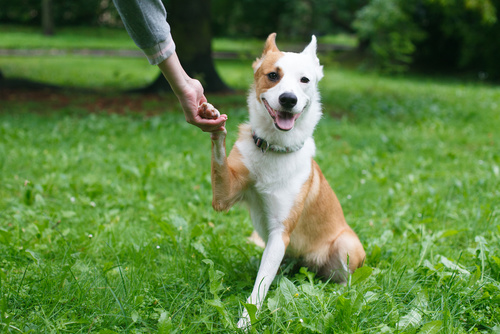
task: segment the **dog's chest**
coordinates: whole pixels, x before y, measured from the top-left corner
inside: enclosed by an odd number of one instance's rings
[[[264,153],[257,149],[252,141],[241,141],[237,143],[238,148],[242,154],[244,163],[251,175],[252,185],[246,192],[244,198],[249,207],[253,225],[265,242],[270,232],[275,231],[281,232],[284,228],[283,223],[289,216],[303,185],[311,174],[311,161],[314,150],[314,143],[311,138],[311,142],[306,142],[303,149],[297,152],[284,154],[269,152]]]

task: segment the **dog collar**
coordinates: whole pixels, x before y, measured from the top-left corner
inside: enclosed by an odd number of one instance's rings
[[[255,145],[259,148],[260,148],[263,153],[270,151],[278,153],[290,153],[295,152],[301,149],[304,145],[304,143],[298,145],[287,147],[271,144],[265,140],[257,136],[255,132],[253,131],[252,130],[252,134]]]

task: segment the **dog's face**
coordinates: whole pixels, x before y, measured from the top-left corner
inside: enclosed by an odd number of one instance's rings
[[[259,112],[267,113],[269,121],[274,123],[275,128],[281,131],[288,131],[294,128],[296,122],[300,121],[300,117],[307,112],[317,92],[317,84],[323,75],[322,68],[316,55],[316,39],[314,35],[310,44],[300,53],[281,52],[277,47],[275,41],[276,34],[272,33],[267,39],[262,56],[253,63],[254,75],[254,87],[257,99],[260,105]]]

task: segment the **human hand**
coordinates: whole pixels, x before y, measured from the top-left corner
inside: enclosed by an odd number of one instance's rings
[[[199,115],[198,109],[203,103],[207,101],[201,83],[197,80],[189,77],[182,67],[175,51],[170,57],[161,62],[158,66],[169,83],[172,89],[176,95],[181,105],[187,122],[196,126],[205,132],[212,132],[223,131],[225,130],[224,126],[227,119],[227,115],[222,115],[216,119],[205,119]]]
[[[187,122],[198,127],[205,132],[217,132],[225,130],[225,123],[227,119],[227,114],[220,115],[216,109],[210,105],[213,110],[217,111],[217,117],[207,114],[207,100],[203,93],[203,88],[201,84],[198,80],[189,78],[186,82],[186,85],[180,94],[176,94],[179,100],[183,109],[185,116]]]
[[[220,118],[221,116],[218,110],[211,104],[207,102],[203,102],[200,106],[198,110],[198,114],[201,118],[206,119],[212,119],[216,120]],[[225,128],[224,129],[225,122],[224,125],[220,128],[215,131],[211,131],[211,139],[214,140],[218,140],[219,138],[224,137],[224,139],[227,132]]]

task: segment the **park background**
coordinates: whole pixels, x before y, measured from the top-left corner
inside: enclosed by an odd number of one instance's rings
[[[247,120],[246,91],[253,80],[251,62],[260,55],[267,34],[277,32],[277,44],[283,51],[300,51],[315,33],[325,74],[320,84],[324,115],[315,133],[318,162],[342,204],[348,222],[358,234],[367,252],[366,265],[351,276],[346,286],[322,282],[305,268],[295,272],[293,260],[285,260],[261,312],[252,315],[253,333],[500,333],[500,86],[500,0],[238,0],[165,0],[179,58],[190,74],[203,82],[210,102],[229,116],[227,145],[235,142],[238,124]],[[252,231],[248,212],[239,206],[220,214],[211,209],[210,136],[185,122],[177,101],[154,66],[150,66],[125,31],[111,1],[0,0],[0,331],[11,333],[234,333],[236,321],[252,288],[262,250],[246,240]]]

